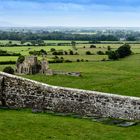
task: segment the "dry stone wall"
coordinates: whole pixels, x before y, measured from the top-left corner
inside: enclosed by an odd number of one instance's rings
[[[71,113],[78,114],[84,116],[93,116],[108,117],[125,119],[136,120],[140,120],[140,98],[123,96],[104,93],[92,91],[83,90],[67,88],[54,86],[49,85],[34,81],[1,72],[0,73],[0,81],[4,84],[0,84],[0,96],[3,103],[4,104],[10,108],[16,109],[19,108],[31,108],[42,111],[48,111],[48,110],[56,112],[67,113]]]

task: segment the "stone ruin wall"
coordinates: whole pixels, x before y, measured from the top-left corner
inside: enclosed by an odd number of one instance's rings
[[[92,91],[83,90],[67,88],[62,87],[52,86],[38,82],[15,76],[1,72],[0,73],[0,100],[4,102],[3,104],[7,104],[5,105],[12,109],[25,108],[30,108],[39,110],[44,111],[51,111],[65,113],[72,113],[84,116],[91,116],[108,117],[125,119],[134,120],[140,120],[140,98],[124,96],[110,94]]]

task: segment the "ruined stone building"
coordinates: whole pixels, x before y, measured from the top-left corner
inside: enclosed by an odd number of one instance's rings
[[[39,73],[51,75],[52,73],[51,69],[49,69],[49,65],[47,60],[43,58],[44,59],[39,61],[37,58],[37,56],[29,56],[24,58],[26,59],[21,63],[17,63],[16,66],[16,72],[19,74],[35,74]]]

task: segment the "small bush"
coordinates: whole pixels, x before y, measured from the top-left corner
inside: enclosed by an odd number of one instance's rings
[[[59,52],[55,51],[51,53],[53,54],[51,55],[63,55],[63,51],[57,51]]]
[[[94,45],[90,45],[90,48],[96,48],[96,46]]]
[[[106,61],[106,58],[104,58],[100,61]]]
[[[80,62],[80,59],[77,59],[77,62]]]
[[[68,52],[66,51],[64,51],[64,55],[68,55]]]
[[[91,55],[93,54],[89,51],[86,51],[86,55]]]
[[[53,52],[57,50],[55,48],[51,48],[50,51]]]
[[[65,60],[66,63],[71,63],[73,61],[69,60]]]
[[[97,54],[100,55],[104,55],[104,52],[102,51],[98,51]]]
[[[14,69],[13,68],[9,66],[10,67],[5,67],[3,71],[4,72],[11,74],[14,74]]]
[[[76,51],[74,55],[79,55],[78,51],[77,53]]]
[[[111,47],[109,46],[107,46],[107,50],[110,51],[111,49]]]
[[[53,55],[57,55],[59,54],[55,51],[51,54]]]
[[[110,51],[108,54],[109,59],[111,60],[115,60],[119,59],[119,54],[115,51]]]
[[[69,54],[72,55],[74,54],[72,50],[70,50]]]

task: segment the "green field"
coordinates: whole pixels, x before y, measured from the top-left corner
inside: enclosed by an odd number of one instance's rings
[[[59,58],[63,57],[65,60],[69,60],[74,61],[73,63],[51,64],[50,63],[50,67],[54,70],[66,71],[75,72],[80,72],[82,73],[82,77],[72,77],[59,75],[49,76],[39,75],[41,74],[33,75],[26,75],[25,77],[32,79],[49,84],[54,85],[68,87],[83,89],[89,90],[93,90],[112,93],[114,94],[118,94],[132,96],[136,96],[140,97],[139,89],[140,85],[139,79],[140,75],[139,71],[140,67],[140,49],[139,44],[131,44],[133,52],[138,53],[125,58],[118,61],[108,61],[102,62],[98,60],[106,59],[107,61],[108,57],[105,55],[85,55],[85,52],[90,50],[91,52],[95,53],[100,50],[105,52],[107,50],[107,46],[109,46],[109,44],[96,44],[97,48],[90,48],[90,44],[79,44],[75,47],[77,47],[79,55],[58,55]],[[64,50],[69,51],[67,50],[72,49],[72,46],[54,46],[32,47],[28,47],[30,48],[23,46],[25,47],[2,47],[2,49],[12,52],[16,52],[19,53],[19,52],[24,55],[28,55],[29,50],[30,51],[43,49],[49,52],[51,48],[55,48],[57,50]],[[3,56],[1,58],[0,56],[0,61],[10,61],[8,60],[16,61],[17,57],[7,56],[8,57]],[[118,44],[110,44],[111,48],[116,49],[120,46],[122,45]],[[50,55],[47,55],[48,60],[50,60],[55,56],[48,54]],[[74,62],[78,60],[77,59],[81,60],[84,59],[84,61],[88,60],[89,62]],[[3,65],[0,65],[0,70],[4,70],[2,69],[7,66]],[[85,46],[85,48],[82,47]],[[41,57],[38,58],[41,59]],[[57,41],[60,42],[62,41]]]
[[[78,59],[82,59],[92,61],[90,62],[74,62],[70,63],[50,64],[50,68],[54,70],[66,71],[75,72],[81,72],[82,77],[74,77],[61,75],[45,76],[40,74],[32,75],[24,75],[24,77],[42,82],[53,85],[83,89],[89,90],[93,90],[123,95],[134,96],[140,97],[140,58],[140,44],[131,44],[132,50],[135,54],[125,58],[118,61],[98,61],[104,59],[102,58],[108,59],[106,55],[96,55],[96,53],[100,50],[105,52],[107,49],[107,45],[111,46],[114,50],[121,46],[120,44],[96,44],[97,48],[93,49],[89,48],[91,44],[82,44],[82,43],[77,45],[79,55],[61,55],[58,57],[62,57],[66,60],[70,60],[75,61]],[[139,131],[140,129],[140,125],[135,126],[131,127],[125,128],[94,122],[90,120],[68,117],[56,116],[51,114],[43,113],[38,114],[34,114],[29,110],[0,110],[0,140],[46,140],[50,139],[55,140],[140,140],[140,135]],[[73,48],[70,46],[45,46],[41,47],[4,47],[0,48],[12,52],[19,52],[24,55],[29,55],[28,52],[30,51],[43,49],[49,52],[52,47],[58,50],[68,50]],[[14,61],[18,58],[9,56],[5,57],[0,57],[0,61],[8,61],[10,60]],[[95,54],[95,55],[85,55],[85,51],[90,51]],[[0,71],[2,71],[5,67],[9,65],[0,65]],[[47,58],[50,59],[54,56],[48,54]],[[14,68],[15,68],[15,65],[10,65]]]
[[[42,82],[53,85],[68,87],[83,89],[89,90],[93,90],[112,93],[117,94],[132,96],[136,96],[140,97],[140,91],[139,93],[140,87],[140,81],[139,83],[140,77],[140,71],[139,73],[140,67],[140,54],[136,54],[121,60],[117,61],[94,62],[79,62],[55,64],[50,64],[50,67],[54,70],[66,71],[75,72],[80,72],[82,73],[82,77],[74,77],[58,75],[50,76],[46,76],[38,74],[36,75],[27,75],[23,77],[25,77]],[[4,70],[2,69],[7,66],[4,65],[0,65],[0,70]]]
[[[140,67],[140,54],[136,54],[119,61],[98,62],[89,62],[71,63],[55,64],[51,64],[50,67],[54,70],[73,71],[80,72],[82,73],[82,77],[74,77],[58,75],[51,76],[37,75],[26,75],[25,77],[39,81],[49,84],[54,85],[69,87],[84,89],[89,90],[93,90],[118,94],[132,96],[136,96],[140,97],[140,91],[139,93],[140,87],[140,81],[139,83],[140,77],[140,71],[139,73]]]
[[[69,52],[67,51],[72,50],[74,49],[70,46],[50,46],[30,47],[25,46],[21,47],[1,47],[0,49],[5,50],[9,52],[19,53],[23,55],[27,56],[29,55],[29,51],[34,51],[34,50],[38,51],[42,49],[43,49],[48,52],[47,58],[50,59],[54,57],[54,55],[50,55],[49,52],[50,54],[50,49],[53,48],[54,48],[59,51],[60,50],[66,51]],[[78,59],[82,59],[92,61],[101,60],[105,58],[107,59],[109,58],[105,55],[97,55],[97,51],[102,50],[103,52],[103,49],[98,48],[94,49],[88,49],[90,48],[80,49],[82,48],[78,49],[77,51],[73,51],[73,52],[77,52],[80,54],[78,55],[66,55],[60,56],[58,57],[63,57],[66,61],[67,59],[69,60],[76,61]],[[0,56],[0,62],[3,61],[16,61],[18,57],[7,56],[7,57],[4,56]],[[96,55],[91,55],[92,56],[86,55],[85,56],[86,52],[86,51],[90,51]],[[105,53],[105,50],[108,50],[106,49],[104,49],[104,51]]]
[[[0,110],[0,139],[3,140],[50,140],[48,139],[57,140],[138,140],[140,139],[140,135],[139,131],[140,129],[140,125],[126,128],[119,127],[115,126],[107,125],[99,123],[84,119],[80,119],[68,117],[56,116],[49,114],[44,113],[36,114],[31,113],[31,111],[27,110],[18,111],[10,110]]]
[[[92,44],[83,44],[83,42],[86,43],[88,42],[77,41],[78,44],[76,46],[77,50],[73,50],[73,49],[72,46],[30,46],[6,47],[0,47],[0,49],[5,50],[9,52],[20,53],[23,55],[29,55],[29,51],[34,51],[34,50],[38,51],[42,49],[43,49],[48,52],[47,58],[50,60],[51,59],[54,57],[50,52],[51,48],[54,48],[59,51],[61,50],[66,51],[72,50],[74,51],[72,52],[76,52],[80,55],[66,55],[60,56],[58,57],[62,57],[66,60],[77,61],[77,59],[82,59],[90,61],[99,61],[105,59],[107,60],[109,58],[105,55],[97,55],[97,52],[100,51],[104,52],[104,54],[107,50],[107,47],[110,46],[111,46],[112,50],[115,50],[123,44],[96,44],[96,48],[90,48],[90,45]],[[10,56],[6,57],[0,56],[0,62],[3,61],[16,61],[18,57],[14,57]],[[131,48],[134,54],[135,53],[140,53],[140,44],[131,44]],[[61,43],[61,42],[65,43],[69,43],[71,41],[47,41],[45,42],[54,43]],[[85,55],[87,51],[89,51],[95,55],[88,56],[90,55]],[[9,41],[4,41],[7,42]],[[16,44],[16,41],[15,42]]]

